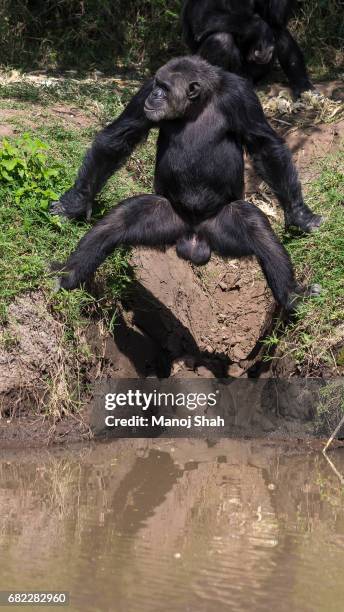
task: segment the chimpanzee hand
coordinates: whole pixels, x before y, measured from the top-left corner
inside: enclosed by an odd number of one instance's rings
[[[53,202],[50,206],[50,213],[54,215],[58,215],[66,217],[70,219],[75,219],[84,218],[88,221],[90,220],[92,212],[92,202],[86,197],[75,189],[71,188],[57,201]]]

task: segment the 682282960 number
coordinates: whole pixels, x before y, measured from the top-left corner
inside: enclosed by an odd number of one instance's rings
[[[41,592],[19,591],[0,591],[0,606],[9,605],[28,605],[63,606],[69,604],[69,592]]]

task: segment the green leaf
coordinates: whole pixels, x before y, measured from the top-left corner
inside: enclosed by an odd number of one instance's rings
[[[1,173],[2,177],[3,178],[9,182],[13,182],[14,179],[13,176],[9,175],[7,171],[3,169],[1,169]]]
[[[63,227],[63,223],[60,217],[52,215],[47,215],[49,218],[50,224],[59,228],[60,229],[64,228]]]
[[[3,159],[1,162],[1,166],[4,167],[10,172],[15,168],[18,163],[19,160],[16,158],[12,159],[8,159],[10,160]]]
[[[58,175],[58,170],[52,168],[48,168],[44,170],[44,176],[47,178],[53,177],[57,177]]]

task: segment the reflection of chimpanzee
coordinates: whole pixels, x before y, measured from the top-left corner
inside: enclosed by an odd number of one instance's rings
[[[183,10],[183,24],[185,40],[192,52],[197,53],[213,64],[218,65],[227,70],[249,77],[255,82],[269,73],[276,56],[288,79],[295,97],[299,96],[302,92],[313,88],[308,76],[302,52],[287,28],[294,0],[185,0]]]
[[[273,189],[284,209],[287,226],[294,225],[309,233],[320,225],[321,219],[304,204],[298,177],[289,152],[282,140],[267,123],[258,99],[247,81],[210,64],[197,56],[173,59],[158,71],[155,78],[142,87],[119,118],[99,133],[85,158],[74,187],[65,193],[52,207],[52,212],[72,218],[90,215],[94,197],[114,171],[121,166],[137,144],[156,126],[160,129],[158,142],[155,178],[155,194],[132,197],[117,205],[85,235],[67,261],[60,281],[63,288],[72,289],[88,279],[118,245],[144,245],[152,247],[175,244],[178,255],[198,265],[207,263],[213,251],[225,256],[237,257],[255,255],[259,261],[276,300],[287,309],[292,309],[296,293],[300,292],[288,255],[271,228],[267,217],[252,204],[242,200],[244,167],[243,146],[249,151],[258,172]]]

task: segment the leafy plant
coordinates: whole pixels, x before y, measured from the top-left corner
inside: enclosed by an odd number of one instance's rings
[[[59,168],[56,166],[50,166],[46,152],[48,148],[47,145],[37,138],[33,138],[27,133],[21,137],[13,141],[3,139],[0,150],[0,182],[2,186],[10,189],[15,202],[20,207],[25,208],[38,206],[40,210],[46,211],[50,201],[58,198],[56,191]]]

